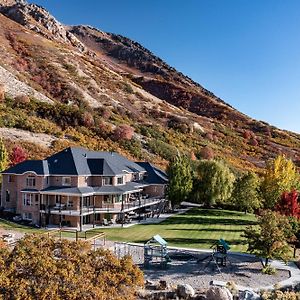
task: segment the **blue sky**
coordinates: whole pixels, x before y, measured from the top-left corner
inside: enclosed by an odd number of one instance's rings
[[[105,31],[121,34],[139,42],[169,64],[190,77],[242,112],[254,118],[268,122],[273,125],[300,133],[300,1],[296,0],[145,0],[116,0],[112,1],[90,0],[35,0],[32,1],[45,7],[60,21],[66,24],[88,24]]]

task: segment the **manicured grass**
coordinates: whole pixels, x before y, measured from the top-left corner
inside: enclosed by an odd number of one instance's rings
[[[169,246],[173,246],[191,248],[202,248],[206,249],[210,248],[213,243],[222,238],[228,242],[232,251],[239,251],[246,252],[247,246],[241,235],[246,226],[256,224],[256,219],[254,215],[250,214],[245,214],[240,212],[212,209],[193,209],[183,214],[171,217],[159,224],[137,225],[127,228],[97,229],[91,231],[93,232],[104,231],[107,235],[107,239],[114,241],[122,241],[143,243],[156,234],[160,234],[168,242]]]
[[[2,219],[0,219],[0,229],[2,228],[6,230],[10,230],[17,231],[23,233],[31,234],[38,233],[44,233],[45,231],[41,229],[35,228],[33,228],[19,224]]]

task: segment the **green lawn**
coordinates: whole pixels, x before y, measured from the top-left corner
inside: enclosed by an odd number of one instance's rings
[[[168,242],[170,246],[174,246],[192,248],[208,248],[216,241],[221,238],[227,241],[230,245],[232,251],[241,251],[245,252],[247,248],[245,241],[241,236],[243,230],[246,226],[256,224],[256,220],[254,215],[250,214],[245,215],[244,213],[232,211],[211,209],[192,209],[184,214],[172,216],[160,224],[140,225],[136,225],[128,228],[98,229],[92,230],[91,233],[102,231],[106,232],[108,240],[119,241],[137,242],[142,243],[146,241],[156,234],[160,234]]]
[[[2,219],[0,219],[0,229],[2,228],[6,230],[12,230],[24,233],[32,234],[37,233],[41,233],[45,232],[44,230],[36,228],[33,228],[19,224]]]

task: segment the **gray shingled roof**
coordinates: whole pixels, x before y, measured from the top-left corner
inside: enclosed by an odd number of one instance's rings
[[[37,174],[38,175],[49,175],[49,171],[47,161],[43,160],[29,160],[22,162],[2,172],[2,173],[7,174],[5,173],[12,174],[22,174],[26,172],[33,172]]]
[[[32,171],[40,175],[50,175],[48,174],[57,175],[93,175],[112,176],[135,172],[145,172],[145,170],[140,166],[115,152],[103,152],[91,151],[83,148],[75,147],[69,147],[51,156],[44,160],[37,161],[30,160],[26,161],[4,171],[5,174],[22,174],[25,172]]]
[[[146,170],[147,174],[147,175],[144,180],[145,183],[150,184],[167,184],[168,182],[168,177],[166,173],[160,169],[148,162],[137,162],[142,168]]]
[[[50,193],[57,194],[62,194],[60,195],[66,194],[64,195],[71,194],[80,196],[85,195],[89,195],[94,193],[94,189],[91,187],[52,187],[48,187],[48,188],[41,190],[40,193],[47,194],[52,194]]]

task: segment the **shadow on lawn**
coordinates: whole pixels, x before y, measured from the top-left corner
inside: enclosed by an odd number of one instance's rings
[[[194,215],[207,216],[220,216],[224,217],[229,216],[227,217],[245,216],[243,217],[248,216],[243,213],[244,212],[234,211],[229,211],[217,209],[204,209],[198,208],[200,209],[195,208],[184,213],[182,216],[186,215],[190,215],[190,216]]]
[[[171,231],[189,231],[206,232],[237,232],[241,232],[244,230],[242,229],[233,229],[227,228],[229,229],[219,228],[201,228],[197,229],[181,228],[169,228],[171,229],[166,229],[164,230]]]
[[[255,225],[258,223],[255,221],[239,219],[237,221],[236,219],[218,218],[208,218],[197,215],[198,216],[193,218],[189,217],[185,217],[183,214],[182,216],[178,217],[169,218],[160,223],[151,225],[161,225],[182,224],[190,224],[211,225],[239,225],[246,226],[251,225]]]

